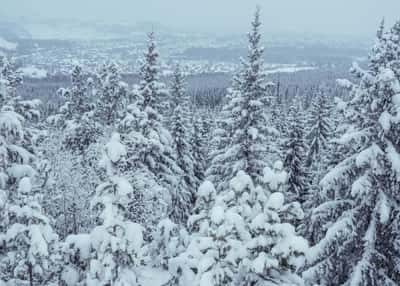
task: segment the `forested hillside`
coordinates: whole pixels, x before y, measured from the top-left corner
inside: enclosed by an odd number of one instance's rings
[[[162,73],[160,65],[162,57],[157,44],[157,30],[149,33],[132,78],[117,62],[76,64],[69,73],[68,82],[63,74],[47,90],[49,95],[32,93],[39,80],[24,78],[14,58],[3,55],[0,62],[0,286],[11,286],[162,286],[270,286],[274,285],[299,286],[400,286],[400,21],[387,28],[382,21],[365,63],[354,64],[348,74],[331,74],[313,67],[304,69],[324,78],[324,83],[306,85],[307,77],[277,75],[267,71],[260,12],[257,7],[245,42],[246,56],[238,59],[230,79],[226,73],[204,73],[194,79],[191,70],[178,61],[169,62],[170,73]]]

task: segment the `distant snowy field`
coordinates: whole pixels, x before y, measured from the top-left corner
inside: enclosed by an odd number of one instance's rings
[[[313,70],[317,69],[317,67],[309,66],[288,65],[282,65],[279,67],[275,68],[266,70],[266,74],[285,73],[293,73],[302,71],[306,71]]]
[[[18,71],[25,77],[27,77],[37,79],[42,79],[47,77],[47,71],[44,69],[38,68],[34,66],[29,66],[21,68]]]
[[[2,49],[12,51],[16,49],[18,45],[15,43],[10,42],[0,37],[0,49]]]

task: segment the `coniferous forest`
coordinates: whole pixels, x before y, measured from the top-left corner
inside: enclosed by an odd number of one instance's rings
[[[68,81],[54,92],[55,101],[26,96],[24,78],[15,59],[3,52],[0,63],[0,286],[38,285],[87,286],[270,286],[275,285],[298,286],[400,286],[400,21],[388,27],[384,21],[378,26],[374,42],[364,56],[366,60],[359,64],[355,63],[329,86],[319,85],[305,92],[289,93],[283,83],[266,72],[264,38],[269,36],[262,30],[261,9],[257,8],[250,22],[247,35],[242,35],[242,47],[246,52],[230,77],[228,89],[214,89],[201,101],[188,91],[188,72],[179,61],[174,61],[169,76],[161,72],[162,53],[159,48],[157,28],[149,31],[137,65],[137,84],[128,83],[117,62],[97,63],[95,71],[89,71],[84,63],[75,64],[68,72]]]

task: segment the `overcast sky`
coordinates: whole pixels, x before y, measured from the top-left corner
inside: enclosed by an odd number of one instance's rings
[[[25,17],[32,19],[47,19],[51,18],[76,19],[108,23],[132,23],[146,21],[157,22],[171,27],[197,30],[221,32],[242,32],[248,28],[249,20],[257,3],[262,7],[262,19],[267,30],[279,32],[304,32],[330,34],[367,35],[373,35],[381,18],[385,17],[388,23],[392,24],[396,18],[400,18],[400,0],[257,0],[118,0],[0,0],[0,18],[18,19]]]

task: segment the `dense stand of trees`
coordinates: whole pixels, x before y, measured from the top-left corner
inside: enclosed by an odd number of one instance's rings
[[[170,83],[160,81],[157,47],[154,34],[150,33],[140,70],[140,83],[133,88],[122,81],[118,66],[112,63],[101,66],[96,74],[86,74],[80,65],[72,70],[70,87],[58,90],[64,104],[46,118],[40,117],[38,100],[22,100],[18,93],[22,80],[12,62],[2,57],[0,67],[0,285],[120,285],[141,285],[141,271],[145,266],[163,269],[169,286],[276,285],[309,285],[396,286],[400,278],[400,21],[387,31],[381,24],[365,70],[354,64],[351,71],[357,83],[338,79],[337,98],[330,96],[333,92],[324,86],[310,89],[308,95],[289,96],[279,83],[270,82],[264,72],[260,12],[257,8],[248,37],[248,53],[232,80],[221,110],[202,109],[201,99],[191,100],[186,90],[186,78],[177,64]],[[211,102],[220,102],[212,96]]]

